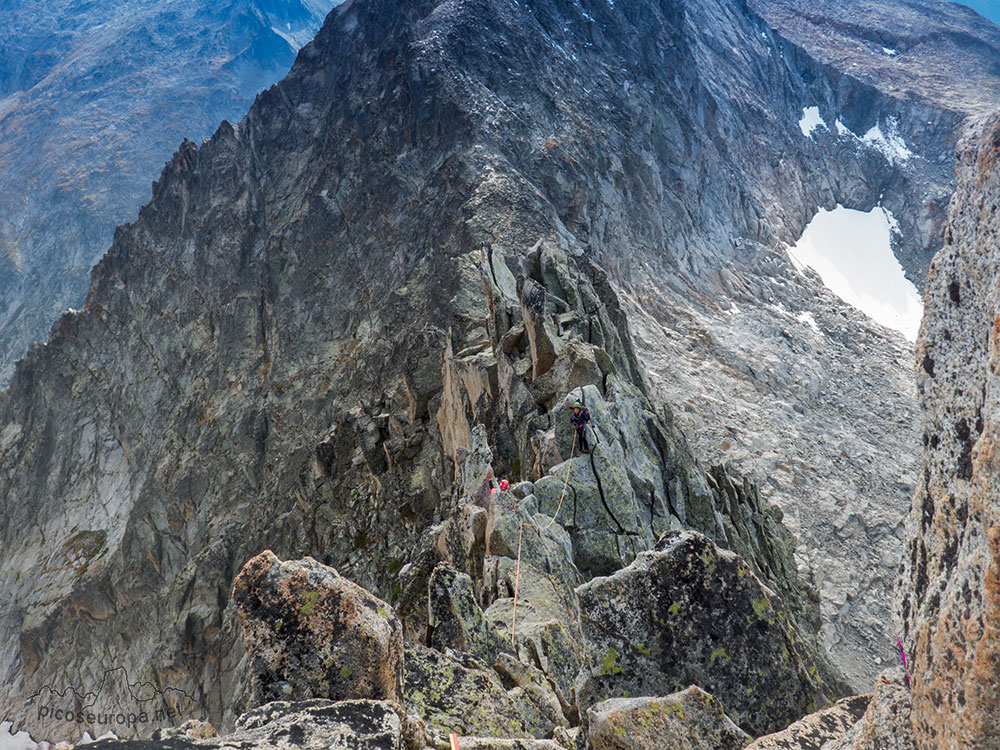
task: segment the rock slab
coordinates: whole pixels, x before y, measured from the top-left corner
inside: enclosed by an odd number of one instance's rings
[[[956,193],[950,208],[945,247],[935,256],[927,279],[924,318],[916,349],[918,399],[923,415],[923,472],[910,510],[898,607],[904,627],[903,642],[912,660],[913,725],[918,748],[1000,747],[1000,506],[996,501],[1000,487],[1000,329],[1000,253],[997,248],[1000,223],[995,214],[1000,192],[1000,117],[972,124],[959,145]]]
[[[403,694],[403,663],[402,628],[391,607],[325,565],[310,559],[282,562],[269,549],[247,562],[234,582],[233,596],[243,624],[244,643],[250,656],[252,696],[250,705],[259,705],[275,700],[300,700],[310,698],[341,700],[365,698],[401,702]]]
[[[616,698],[600,702],[588,710],[589,742],[591,750],[656,750],[667,747],[685,748],[685,750],[742,750],[751,738],[727,717],[721,703],[711,695],[693,685],[685,690],[665,697],[641,698]]]
[[[860,721],[871,701],[872,694],[846,697],[832,706],[809,715],[791,725],[785,730],[759,738],[747,747],[747,750],[824,750],[829,742],[838,740],[846,734]]]
[[[812,663],[804,655],[784,607],[777,596],[763,585],[740,557],[719,548],[696,531],[667,532],[651,551],[641,553],[633,564],[609,577],[596,579],[577,588],[588,650],[588,662],[577,679],[577,698],[582,711],[604,698],[632,695],[667,695],[695,683],[717,696],[734,722],[754,737],[775,731],[830,702],[830,695]]]

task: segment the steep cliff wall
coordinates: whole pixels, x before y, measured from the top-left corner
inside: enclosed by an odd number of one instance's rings
[[[998,367],[1000,323],[997,202],[1000,197],[1000,121],[995,117],[972,124],[959,149],[958,185],[947,230],[947,245],[934,259],[928,279],[924,321],[917,347],[917,374],[923,426],[924,466],[908,522],[908,545],[904,558],[900,606],[913,667],[913,726],[920,748],[996,747],[1000,740],[1000,655],[998,651],[1000,559],[1000,519],[997,502]]]

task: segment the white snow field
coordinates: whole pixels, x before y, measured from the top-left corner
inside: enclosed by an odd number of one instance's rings
[[[867,213],[838,206],[832,210],[821,209],[806,228],[798,242],[787,250],[792,261],[800,271],[807,267],[815,271],[827,287],[843,300],[882,325],[900,332],[911,342],[916,340],[923,310],[922,301],[914,285],[905,278],[902,268],[892,251],[890,243],[891,231],[897,231],[895,219],[888,210],[878,207]]]
[[[818,128],[826,128],[826,124],[820,114],[818,106],[803,108],[802,116],[799,122],[799,126],[804,137],[811,137],[814,130]]]
[[[48,743],[38,743],[34,742],[28,733],[23,731],[11,734],[12,721],[5,721],[0,724],[0,750],[41,750],[48,747]]]

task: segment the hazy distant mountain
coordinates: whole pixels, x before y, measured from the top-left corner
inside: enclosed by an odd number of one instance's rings
[[[67,307],[82,302],[93,263],[109,246],[115,225],[134,217],[136,208],[149,198],[149,184],[184,136],[198,141],[210,134],[224,118],[239,118],[259,91],[279,79],[288,70],[299,48],[311,38],[336,0],[268,0],[208,2],[204,0],[96,0],[92,2],[13,0],[0,9],[0,386],[7,382],[14,362],[33,340],[45,340],[50,323]]]

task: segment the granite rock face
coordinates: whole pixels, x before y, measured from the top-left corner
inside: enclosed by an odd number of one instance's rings
[[[923,417],[924,467],[908,521],[908,540],[899,595],[905,646],[912,659],[913,730],[919,748],[990,747],[1000,743],[1000,579],[997,574],[1000,533],[1000,514],[996,500],[1000,477],[995,461],[998,425],[997,396],[997,359],[1000,355],[997,244],[999,226],[994,211],[1000,192],[1000,121],[993,117],[972,125],[959,150],[958,187],[952,206],[944,249],[934,258],[928,278],[924,319],[916,354],[918,389]]]
[[[494,661],[504,647],[499,638],[488,625],[477,599],[471,577],[442,562],[432,572],[428,585],[430,645],[440,651],[450,648],[469,653],[490,663]]]
[[[407,712],[418,716],[425,722],[430,733],[444,739],[451,731],[467,736],[522,738],[550,738],[556,725],[566,723],[565,718],[548,710],[536,702],[525,698],[523,690],[514,686],[506,690],[500,675],[488,665],[460,652],[441,652],[417,645],[407,644],[405,654],[406,676],[405,704]]]
[[[824,745],[823,750],[917,750],[913,729],[911,692],[901,668],[896,667],[881,672],[875,682],[875,689],[868,707],[862,719],[840,738]]]
[[[401,625],[389,605],[309,557],[303,560],[283,562],[268,550],[247,562],[234,581],[233,598],[243,626],[244,640],[250,658],[252,707],[278,700],[290,701],[317,698],[336,700],[361,699],[401,701],[403,692],[403,650]]]
[[[594,750],[652,750],[665,747],[682,747],[688,750],[742,750],[751,738],[727,717],[720,702],[709,694],[694,685],[684,690],[662,698],[616,698],[600,702],[588,709],[588,746]]]
[[[772,732],[830,702],[837,688],[824,685],[809,654],[805,652],[779,599],[765,587],[738,556],[720,549],[699,533],[687,531],[666,533],[653,550],[641,554],[632,565],[607,578],[597,578],[577,589],[587,645],[587,662],[577,681],[576,694],[582,711],[606,697],[629,695],[664,695],[694,683],[720,700],[728,716],[753,737]]]

